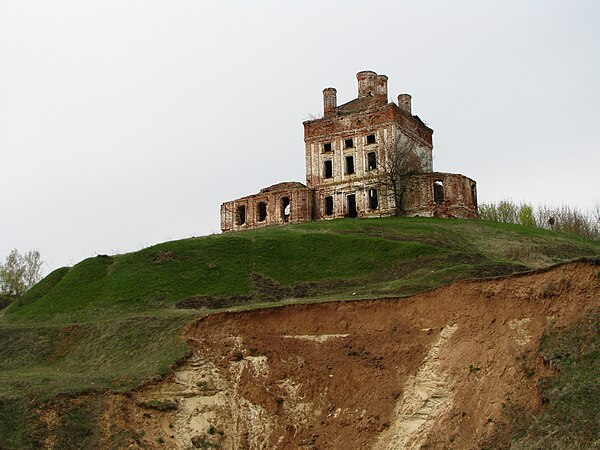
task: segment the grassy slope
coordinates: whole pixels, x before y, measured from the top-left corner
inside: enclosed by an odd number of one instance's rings
[[[185,323],[209,311],[176,309],[176,302],[195,296],[209,296],[226,304],[229,298],[242,298],[252,304],[273,300],[270,292],[277,291],[280,297],[308,296],[310,301],[347,298],[369,298],[394,295],[405,295],[460,279],[499,275],[529,268],[536,268],[578,257],[600,254],[600,243],[587,241],[568,235],[514,225],[479,221],[385,218],[320,222],[168,242],[128,254],[89,258],[72,267],[56,270],[29,291],[21,301],[5,309],[0,319],[0,445],[11,448],[27,446],[35,422],[28,401],[44,401],[59,392],[73,393],[93,389],[127,390],[144,380],[166,371],[172,363],[186,355],[187,347],[177,340],[177,330]]]
[[[488,222],[435,219],[384,219],[319,222],[168,242],[127,254],[86,259],[73,267],[58,269],[29,291],[17,306],[6,311],[6,318],[12,322],[44,322],[94,321],[98,318],[162,310],[185,298],[202,295],[224,298],[236,295],[253,295],[257,299],[261,298],[260,288],[253,284],[251,274],[259,274],[287,287],[304,283],[313,286],[312,293],[321,297],[342,296],[355,292],[362,296],[400,295],[431,287],[460,278],[498,275],[520,268],[536,268],[573,258],[600,253],[600,243],[587,241],[570,236],[533,228]]]

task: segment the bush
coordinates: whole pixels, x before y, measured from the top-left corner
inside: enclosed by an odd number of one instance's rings
[[[571,233],[589,239],[600,240],[600,203],[596,204],[595,210],[587,213],[576,208],[565,205],[556,206],[542,205],[535,208],[530,203],[522,203],[518,204],[510,200],[503,200],[499,202],[481,203],[479,207],[479,218],[483,220],[518,224]]]

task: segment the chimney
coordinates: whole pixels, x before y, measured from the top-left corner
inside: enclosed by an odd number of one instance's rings
[[[337,92],[335,88],[328,87],[330,88],[324,88],[323,93],[324,117],[332,116],[335,112],[337,107]]]
[[[401,110],[410,115],[412,115],[411,108],[411,95],[409,94],[400,94],[398,97],[398,106],[399,106]]]
[[[376,72],[368,71],[362,71],[357,73],[358,87],[358,98],[371,97],[375,96],[375,87],[377,76]]]
[[[376,78],[376,86],[375,95],[377,102],[377,104],[381,106],[387,104],[388,100],[388,96],[387,87],[388,77],[385,75],[378,75]]]

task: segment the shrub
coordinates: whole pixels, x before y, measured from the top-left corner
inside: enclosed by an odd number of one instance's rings
[[[571,233],[589,239],[600,239],[600,204],[596,204],[596,209],[588,213],[567,205],[554,206],[546,205],[541,205],[535,208],[529,203],[518,204],[510,200],[503,200],[499,202],[481,203],[479,207],[479,219],[525,225]]]
[[[143,403],[142,402],[142,406],[149,409],[152,409],[163,412],[171,410],[178,410],[178,405],[175,401],[171,400],[150,400]]]

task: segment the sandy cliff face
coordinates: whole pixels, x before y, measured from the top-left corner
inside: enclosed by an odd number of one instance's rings
[[[105,435],[120,429],[137,430],[137,437],[129,447],[158,448],[291,449],[359,449],[475,448],[492,433],[507,401],[533,408],[540,406],[536,385],[540,377],[552,375],[552,368],[545,366],[537,353],[540,337],[550,327],[564,327],[600,307],[599,267],[581,263],[558,267],[549,271],[495,280],[462,282],[404,299],[300,305],[243,313],[229,313],[210,316],[186,328],[184,335],[195,355],[166,380],[152,384],[130,396],[106,395]]]

